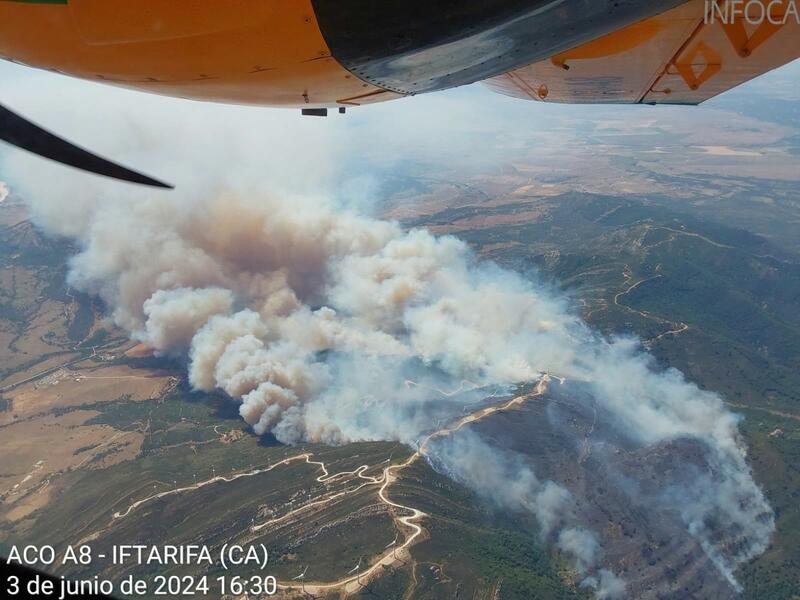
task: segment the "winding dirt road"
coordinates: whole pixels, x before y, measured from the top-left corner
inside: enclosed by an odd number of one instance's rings
[[[400,560],[399,556],[410,556],[409,548],[425,533],[419,522],[429,515],[419,509],[395,502],[388,495],[388,489],[398,478],[398,472],[410,466],[428,453],[429,444],[432,440],[448,436],[458,431],[467,425],[481,420],[493,414],[510,409],[545,393],[551,378],[548,374],[543,374],[532,393],[516,397],[502,404],[481,409],[463,417],[451,425],[430,433],[418,446],[418,450],[402,463],[389,466],[384,469],[381,486],[378,492],[378,498],[395,511],[394,517],[396,525],[410,531],[402,544],[385,552],[365,570],[352,576],[348,576],[330,583],[307,583],[304,588],[305,592],[313,595],[338,589],[350,593],[356,591],[382,568]],[[280,583],[279,587],[287,590],[300,589],[296,583]],[[396,514],[397,510],[409,512],[401,517]]]
[[[270,471],[280,466],[303,459],[308,460],[312,455],[305,453],[287,458],[265,468],[238,473],[230,476],[218,475],[207,480],[183,487],[177,488],[154,494],[131,504],[123,513],[118,511],[113,513],[113,519],[117,520],[126,517],[134,510],[140,506],[158,499],[191,491],[219,482],[231,482],[243,477],[249,477]]]
[[[302,513],[328,504],[371,485],[378,485],[377,498],[388,507],[397,528],[407,535],[401,544],[392,546],[362,571],[331,582],[307,582],[304,587],[305,593],[313,595],[339,590],[348,593],[358,590],[384,567],[403,560],[402,556],[410,558],[409,548],[425,533],[420,523],[428,514],[419,509],[399,503],[391,499],[388,492],[391,486],[399,477],[399,473],[428,454],[430,443],[434,440],[449,436],[466,426],[486,418],[493,414],[513,408],[545,393],[552,377],[544,373],[531,393],[515,397],[501,404],[482,408],[459,419],[452,424],[432,432],[417,443],[418,449],[403,462],[385,467],[380,478],[364,474],[371,466],[362,465],[353,470],[330,474],[325,462],[312,460],[313,455],[307,452],[289,457],[266,467],[229,475],[218,475],[207,480],[157,493],[132,503],[123,511],[114,512],[112,522],[125,518],[142,505],[164,498],[193,491],[217,483],[228,483],[244,477],[252,477],[300,460],[318,466],[322,473],[315,481],[325,483],[345,477],[351,477],[362,481],[359,485],[307,503],[277,518],[251,526],[250,531],[254,533],[289,520]],[[278,588],[288,591],[300,591],[301,587],[296,581],[279,583]],[[415,385],[413,381],[405,385]],[[92,538],[102,533],[98,531]]]
[[[618,307],[647,319],[671,326],[673,328],[652,338],[642,341],[645,348],[650,349],[654,343],[668,336],[677,336],[689,329],[689,325],[683,322],[677,323],[661,317],[652,314],[647,311],[641,311],[625,304],[619,302],[620,298],[628,294],[644,283],[663,277],[660,275],[655,275],[655,276],[643,279],[631,285],[614,296],[613,303]],[[627,263],[624,267],[622,275],[626,282],[632,278],[632,273]]]

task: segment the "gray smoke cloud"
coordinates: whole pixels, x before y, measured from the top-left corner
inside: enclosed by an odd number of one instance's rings
[[[593,589],[596,597],[600,600],[610,600],[625,597],[626,587],[624,580],[619,577],[611,571],[607,569],[599,569],[596,576],[587,577],[582,583],[582,587],[587,587]]]
[[[548,538],[555,532],[562,530],[565,524],[572,520],[572,498],[569,491],[552,481],[540,481],[530,465],[526,464],[521,457],[499,451],[470,431],[466,430],[454,435],[434,442],[431,446],[431,453],[437,465],[453,479],[471,488],[501,508],[530,512],[536,516],[542,538]]]
[[[309,441],[337,444],[358,440],[418,440],[438,418],[460,411],[455,399],[430,393],[430,388],[457,387],[463,378],[481,386],[505,386],[538,380],[545,372],[586,384],[598,404],[642,447],[688,437],[707,445],[713,475],[698,473],[692,484],[663,492],[673,496],[688,529],[734,586],[735,567],[765,550],[774,526],[771,510],[751,475],[735,417],[715,393],[700,390],[675,370],[659,371],[634,339],[603,339],[570,312],[564,299],[514,273],[477,260],[463,241],[371,217],[341,199],[318,194],[331,183],[336,161],[330,154],[348,148],[340,125],[311,132],[309,124],[241,108],[216,122],[208,108],[167,102],[168,108],[114,101],[115,91],[104,113],[116,126],[81,132],[108,148],[123,140],[121,158],[155,171],[167,164],[180,185],[174,193],[153,192],[75,173],[15,153],[5,161],[3,173],[24,194],[36,222],[53,234],[72,237],[82,248],[70,263],[69,285],[101,297],[110,308],[112,321],[161,354],[187,357],[190,384],[197,390],[223,390],[239,407],[242,418],[259,434],[270,433],[288,444]],[[480,493],[491,490],[499,503],[535,514],[545,538],[553,539],[599,597],[619,597],[625,584],[601,565],[598,537],[574,521],[569,492],[552,481],[539,481],[530,468],[461,433],[439,447],[435,462]],[[736,530],[743,540],[734,551],[722,547],[706,525],[712,521]],[[137,125],[158,114],[159,133]],[[491,459],[494,469],[481,467]]]
[[[492,446],[475,434],[467,430],[450,437],[435,441],[431,448],[432,463],[452,478],[475,491],[488,502],[502,509],[533,514],[537,519],[541,540],[554,542],[559,549],[571,558],[578,574],[582,579],[581,585],[595,589],[597,598],[619,598],[624,596],[625,582],[607,569],[598,570],[596,575],[586,575],[595,571],[603,553],[595,533],[580,525],[576,516],[573,495],[564,487],[550,480],[543,481],[538,478],[533,469],[523,458]]]
[[[592,332],[556,298],[517,275],[477,261],[464,243],[450,236],[436,237],[424,230],[404,231],[398,224],[365,217],[316,200],[296,197],[289,201],[270,196],[223,192],[187,200],[144,199],[134,206],[98,205],[79,237],[83,249],[72,261],[69,282],[75,288],[100,295],[113,310],[113,321],[162,354],[189,355],[189,381],[197,390],[221,389],[240,405],[240,415],[258,434],[271,433],[284,443],[395,439],[410,443],[430,428],[430,398],[423,388],[402,385],[410,372],[417,383],[436,377],[454,382],[466,378],[482,386],[536,381],[545,372],[588,383],[596,400],[643,446],[683,437],[702,439],[709,447],[717,479],[689,494],[679,493],[685,524],[732,582],[735,566],[765,550],[773,523],[760,518],[770,510],[752,478],[737,429],[737,417],[725,409],[720,398],[689,383],[676,371],[657,372],[634,339],[604,340]],[[502,479],[517,478],[510,494],[529,494],[519,503],[537,515],[546,530],[560,511],[551,504],[560,496],[554,487],[537,483],[531,471],[500,469]],[[575,557],[579,572],[587,573],[597,562],[591,534],[575,528],[561,531],[557,544]],[[714,516],[747,532],[747,541],[734,555],[718,550],[704,523]],[[473,485],[496,489],[494,483],[473,478]],[[471,457],[462,447],[460,462]]]

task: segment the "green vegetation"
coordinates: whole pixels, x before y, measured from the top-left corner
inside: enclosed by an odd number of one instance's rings
[[[310,500],[354,488],[360,480],[343,477],[326,484],[315,481],[322,473],[319,467],[300,459],[259,474],[255,471],[302,453],[303,449],[261,445],[255,437],[247,436],[228,444],[216,441],[206,444],[172,446],[102,470],[84,470],[65,475],[69,485],[49,511],[40,512],[31,530],[24,535],[25,543],[48,543],[58,548],[94,533],[93,550],[110,555],[112,545],[142,543],[152,545],[205,543],[214,555],[225,542],[264,543],[272,553],[268,573],[285,580],[295,576],[302,565],[314,565],[308,575],[322,581],[339,578],[360,559],[378,555],[395,533],[388,513],[374,510],[377,485],[367,486],[355,493],[343,496],[341,500],[253,535],[250,525],[279,517]],[[394,443],[354,444],[345,448],[309,447],[316,460],[324,461],[331,474],[355,469],[360,464],[381,464],[391,455],[402,455]],[[137,576],[149,580],[157,574],[223,574],[219,566],[164,567],[153,565],[133,569]],[[115,579],[131,571],[107,563],[92,567],[66,566],[57,571],[79,577],[102,573]],[[127,513],[130,506],[138,500],[220,476],[231,478],[242,473],[251,474],[150,500]],[[237,568],[236,574],[246,577],[260,572],[252,566]],[[114,512],[126,515],[114,519]],[[368,474],[379,475],[377,468]],[[16,541],[13,535],[6,545]]]
[[[740,577],[747,590],[748,596],[760,600],[780,600],[800,596],[800,557],[797,552],[800,545],[800,511],[797,507],[800,502],[800,421],[768,413],[762,410],[744,410],[745,419],[741,427],[749,445],[755,474],[770,500],[776,515],[776,532],[768,551],[741,570]]]
[[[566,587],[553,573],[553,568],[546,552],[532,535],[506,531],[500,531],[482,535],[474,544],[468,544],[469,551],[479,567],[484,578],[491,581],[502,581],[502,598],[510,600],[526,600],[530,598],[546,598],[550,599],[573,598],[583,596],[572,589]]]
[[[749,444],[754,473],[776,511],[777,531],[769,551],[739,572],[747,599],[789,600],[800,595],[800,469],[797,427],[800,417],[800,312],[796,311],[800,294],[800,246],[796,232],[796,192],[792,182],[771,182],[770,194],[777,199],[768,211],[752,203],[751,195],[764,193],[765,182],[731,178],[724,183],[735,191],[720,211],[656,196],[645,199],[570,193],[544,200],[546,215],[530,223],[498,226],[456,232],[479,250],[497,242],[516,242],[489,252],[489,257],[517,271],[529,272],[532,266],[569,292],[588,322],[606,334],[633,333],[642,338],[663,367],[677,367],[702,388],[718,391],[744,416],[741,429]],[[448,210],[414,222],[420,225],[444,223],[451,218],[475,214],[475,207]],[[504,214],[517,209],[498,205],[483,214]],[[663,182],[686,187],[686,182],[652,175]],[[698,177],[700,185],[714,187],[714,182]],[[674,334],[684,322],[690,328]],[[769,238],[758,235],[758,231],[770,232]],[[769,437],[778,428],[784,433]]]
[[[198,394],[192,397],[182,392],[177,392],[165,398],[141,401],[134,401],[122,396],[114,402],[104,402],[82,407],[101,411],[101,414],[90,420],[88,424],[107,424],[124,431],[137,430],[146,432],[142,453],[147,454],[160,448],[192,442],[201,443],[218,437],[214,427],[221,431],[234,427],[242,427],[239,418],[226,419],[221,415],[227,407],[223,398]]]
[[[435,472],[423,461],[405,471],[403,479],[393,487],[392,500],[412,505],[429,513],[424,525],[431,535],[414,548],[413,554],[420,566],[432,566],[434,570],[417,568],[417,575],[423,574],[413,598],[452,598],[458,589],[464,597],[483,597],[492,590],[500,588],[498,598],[509,600],[585,598],[590,596],[583,591],[567,585],[558,574],[559,568],[537,536],[536,526],[529,516],[519,514],[499,515],[489,510],[484,501],[443,475]]]
[[[94,323],[96,318],[91,298],[85,294],[77,294],[75,297],[78,303],[78,310],[68,326],[67,333],[69,339],[75,342],[79,342],[85,339]]]
[[[85,348],[89,348],[102,345],[110,341],[110,334],[107,330],[103,329],[98,329],[89,337],[85,339],[81,338],[83,341],[80,342],[79,346]]]

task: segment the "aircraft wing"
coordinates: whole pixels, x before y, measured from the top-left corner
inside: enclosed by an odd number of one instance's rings
[[[698,104],[766,72],[800,57],[800,17],[796,0],[752,0],[746,3],[739,0],[692,0],[687,3],[551,57],[488,79],[486,83],[497,92],[514,97],[549,102],[584,103]]]

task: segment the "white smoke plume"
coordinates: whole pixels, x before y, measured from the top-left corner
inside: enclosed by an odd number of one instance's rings
[[[597,590],[597,597],[613,598],[622,596],[625,590],[624,581],[606,569],[599,570],[596,577],[586,575],[595,571],[602,554],[599,541],[594,533],[579,525],[575,516],[574,499],[568,490],[553,481],[541,481],[530,466],[520,457],[497,449],[467,429],[447,438],[433,441],[431,449],[434,465],[444,471],[453,479],[474,490],[487,501],[500,508],[518,512],[527,512],[535,515],[539,528],[539,534],[543,541],[553,540],[558,548],[572,559],[578,575],[584,578],[582,584]],[[609,582],[605,587],[613,590],[614,595],[608,590],[601,595],[597,577],[604,578]],[[611,577],[616,585],[611,585]]]
[[[53,234],[75,238],[82,250],[71,262],[69,284],[99,296],[111,307],[113,322],[161,353],[187,357],[191,385],[199,390],[221,389],[239,404],[242,417],[258,434],[271,433],[287,444],[306,440],[338,444],[355,440],[416,440],[436,422],[432,415],[449,415],[446,398],[431,398],[425,387],[404,385],[407,378],[434,388],[467,379],[483,386],[536,381],[544,372],[587,383],[597,401],[642,447],[684,437],[701,440],[709,449],[714,475],[701,481],[709,486],[679,500],[686,526],[730,580],[737,565],[764,551],[774,526],[771,510],[751,475],[735,417],[715,394],[701,390],[676,371],[659,372],[633,339],[601,339],[567,309],[565,300],[515,274],[478,261],[462,241],[372,218],[311,190],[327,189],[335,162],[329,154],[347,149],[338,126],[291,122],[289,115],[264,117],[242,108],[217,121],[208,108],[181,104],[165,113],[142,100],[119,116],[120,105],[110,93],[105,115],[116,124],[87,132],[103,147],[121,138],[130,152],[116,157],[179,178],[176,192],[153,192],[75,173],[15,154],[5,162],[3,174],[28,202],[36,222]],[[591,574],[599,562],[596,536],[569,523],[568,493],[551,482],[539,482],[531,469],[505,473],[518,505],[535,513],[545,534],[557,532],[557,544],[574,557],[578,571]],[[720,549],[705,525],[711,519],[736,529],[744,539],[733,554]],[[596,573],[587,582],[602,597],[614,597],[621,587],[612,574]],[[467,459],[449,468],[477,489],[491,485]],[[66,94],[61,109],[84,101]],[[156,120],[158,130],[129,126]]]
[[[221,389],[242,403],[241,414],[259,433],[272,432],[283,442],[397,438],[408,442],[422,432],[404,419],[366,431],[354,431],[352,415],[362,410],[364,390],[372,389],[365,380],[378,373],[391,390],[384,403],[422,394],[419,389],[405,390],[396,374],[412,360],[453,378],[468,377],[482,384],[534,381],[544,370],[564,370],[573,362],[574,338],[583,328],[557,301],[512,274],[477,264],[465,244],[452,237],[437,238],[423,230],[405,232],[396,224],[367,218],[298,197],[289,202],[276,198],[225,193],[191,201],[144,200],[132,207],[101,207],[82,238],[84,249],[72,262],[69,283],[77,288],[100,295],[113,310],[114,322],[162,354],[188,354],[190,382],[199,390]]]
[[[410,443],[430,428],[429,395],[402,384],[406,376],[458,381],[465,378],[482,385],[533,382],[545,372],[589,383],[595,398],[642,446],[684,437],[699,438],[709,445],[717,480],[681,501],[687,526],[702,541],[711,557],[732,582],[735,566],[765,550],[772,525],[767,504],[751,477],[735,418],[714,393],[701,391],[675,371],[657,372],[634,340],[603,340],[585,327],[558,299],[512,273],[477,262],[464,243],[450,236],[436,237],[424,230],[403,231],[399,225],[358,215],[319,201],[227,192],[186,200],[147,199],[129,207],[99,205],[80,237],[83,249],[73,260],[69,281],[73,287],[100,295],[113,310],[113,319],[135,338],[166,354],[188,354],[190,383],[198,390],[222,389],[240,405],[240,413],[258,434],[271,433],[284,443],[395,439]],[[733,556],[718,551],[703,524],[712,516],[747,532],[748,542]],[[580,572],[587,572],[596,561],[586,532],[569,528],[558,537],[559,546],[574,556]],[[545,485],[526,501],[546,530],[557,512],[547,507],[556,492]],[[535,482],[521,481],[526,490]]]
[[[529,512],[536,516],[541,537],[545,539],[563,529],[566,524],[572,521],[572,497],[569,491],[552,481],[540,481],[530,466],[519,457],[514,457],[493,447],[468,429],[457,434],[431,443],[431,454],[439,467],[453,479],[471,488],[501,508]]]
[[[606,569],[599,569],[596,576],[587,577],[582,583],[582,587],[587,587],[593,589],[598,600],[613,600],[625,597],[626,587],[625,581],[612,572]]]

